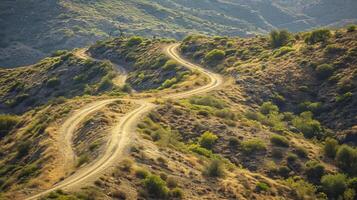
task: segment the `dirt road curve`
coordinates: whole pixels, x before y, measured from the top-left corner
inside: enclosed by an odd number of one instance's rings
[[[66,164],[74,165],[75,155],[72,148],[72,138],[76,129],[85,118],[89,115],[109,104],[117,100],[130,101],[139,105],[139,107],[122,117],[120,123],[112,129],[109,141],[103,154],[89,165],[80,169],[75,173],[56,185],[52,188],[27,198],[27,200],[33,200],[59,189],[67,190],[71,190],[80,188],[88,182],[92,181],[99,177],[105,170],[115,165],[116,162],[127,153],[128,146],[130,145],[134,138],[133,134],[137,124],[146,113],[154,109],[155,105],[148,99],[135,100],[131,99],[109,99],[90,104],[78,111],[65,121],[61,129],[61,133],[63,137],[63,153],[67,159]],[[193,90],[167,95],[160,98],[169,99],[176,99],[185,98],[194,95],[199,94],[213,90],[222,84],[222,77],[219,75],[202,68],[180,57],[177,51],[179,44],[173,44],[164,49],[166,54],[179,63],[191,70],[196,70],[207,76],[210,80],[208,84],[194,89]],[[85,50],[80,50],[75,53],[79,58],[96,60],[86,54]],[[125,70],[115,64],[122,73],[126,79],[126,75]]]

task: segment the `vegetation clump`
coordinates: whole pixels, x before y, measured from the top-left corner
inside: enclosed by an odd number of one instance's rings
[[[319,79],[325,79],[329,77],[333,74],[334,70],[334,67],[332,65],[328,64],[321,64],[323,65],[319,65],[316,69],[316,72]]]
[[[20,121],[18,117],[13,115],[0,115],[0,139],[9,133],[19,122]]]
[[[324,149],[324,153],[327,157],[331,158],[335,158],[336,152],[337,154],[338,146],[339,146],[338,141],[332,138],[328,138],[325,140]]]
[[[311,112],[307,111],[300,114],[300,116],[296,116],[292,121],[293,125],[299,130],[303,133],[306,138],[311,138],[315,137],[319,138],[322,136],[322,132],[323,130],[320,123],[316,120],[313,119],[313,115]]]
[[[270,139],[271,143],[274,145],[282,147],[289,147],[289,142],[287,138],[283,136],[278,135],[274,134],[276,135],[272,135]]]
[[[213,147],[213,146],[218,138],[218,136],[217,136],[213,133],[209,131],[204,132],[201,136],[200,136],[198,141],[201,147],[203,147],[207,149],[212,149]]]
[[[286,45],[291,41],[292,37],[290,33],[286,30],[275,30],[270,33],[270,42],[272,47],[275,48],[281,47]]]
[[[211,62],[216,63],[222,61],[225,57],[225,52],[221,50],[217,49],[215,49],[211,51],[205,56],[205,61],[209,63]]]
[[[327,40],[331,37],[331,33],[330,30],[326,29],[318,29],[320,30],[315,30],[310,33],[306,38],[305,41],[309,44],[315,44],[319,42],[327,42]]]
[[[166,185],[166,182],[156,175],[148,175],[144,180],[144,185],[150,194],[155,197],[160,198],[165,198],[168,196],[169,192],[169,190]]]
[[[243,141],[241,144],[243,152],[245,152],[247,154],[255,153],[265,151],[266,149],[266,145],[262,140],[258,139],[249,139],[251,140]]]
[[[212,177],[223,177],[224,175],[224,167],[222,161],[218,159],[213,159],[206,167],[203,173],[204,173],[204,175]]]
[[[138,36],[132,36],[132,37],[128,39],[127,44],[128,47],[132,47],[140,44],[143,42],[143,38]]]
[[[336,174],[334,175],[326,175],[322,177],[321,181],[322,187],[324,191],[328,196],[331,199],[336,199],[341,198],[343,194],[347,188],[347,178],[345,175],[341,174]]]

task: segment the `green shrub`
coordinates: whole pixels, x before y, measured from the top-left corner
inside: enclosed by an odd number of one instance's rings
[[[36,164],[30,164],[23,168],[18,176],[19,179],[26,178],[32,176],[39,170],[39,166]]]
[[[271,187],[267,184],[263,182],[258,182],[256,186],[256,189],[254,189],[258,192],[264,191],[268,191],[270,188]]]
[[[171,70],[175,69],[178,65],[176,61],[174,60],[170,60],[172,59],[168,60],[167,60],[163,68],[165,70]]]
[[[327,157],[334,158],[335,158],[336,152],[337,154],[338,146],[339,146],[338,141],[332,138],[328,138],[325,140],[324,149],[324,153]]]
[[[256,139],[249,139],[251,140],[243,141],[241,144],[243,152],[247,154],[255,153],[265,151],[266,149],[266,145],[262,140]]]
[[[321,112],[322,104],[321,102],[314,102],[306,101],[304,102],[299,104],[299,111],[301,112],[310,111],[314,113],[318,113],[320,110]]]
[[[316,194],[316,188],[314,185],[304,181],[305,180],[295,180],[292,178],[290,178],[286,180],[287,185],[294,191],[296,196],[298,200],[317,199]]]
[[[184,194],[182,190],[178,188],[176,188],[172,189],[169,193],[169,195],[171,198],[178,199],[183,199],[184,195]]]
[[[318,29],[320,30],[315,30],[311,32],[305,40],[308,44],[314,44],[320,42],[327,42],[327,41],[331,36],[331,34],[330,30],[326,29]]]
[[[317,66],[316,71],[316,72],[319,79],[325,79],[329,77],[333,74],[334,70],[334,67],[332,65],[328,64],[324,64]]]
[[[320,138],[322,134],[323,129],[318,121],[313,119],[312,117],[312,113],[310,112],[304,112],[300,114],[300,116],[295,117],[292,121],[293,125],[299,130],[303,133],[306,138],[311,138],[315,137]]]
[[[207,149],[212,149],[214,144],[218,138],[219,137],[214,134],[214,133],[207,131],[205,132],[200,136],[198,141],[201,147],[203,147]]]
[[[336,101],[337,103],[346,102],[352,100],[353,94],[352,92],[346,92],[348,93],[344,93],[343,95],[340,95],[336,97]]]
[[[295,149],[295,153],[301,158],[307,158],[308,156],[308,152],[304,147],[300,146],[296,146]]]
[[[271,102],[264,102],[260,107],[260,111],[261,113],[266,115],[272,112],[279,112],[279,108],[274,104]]]
[[[296,154],[290,153],[289,153],[286,159],[289,164],[295,164],[298,159],[298,156]]]
[[[196,153],[207,157],[211,157],[212,155],[212,151],[205,148],[201,147],[200,146],[196,144],[193,144],[189,146],[189,150]]]
[[[354,32],[356,30],[356,26],[354,25],[349,25],[347,28],[347,32]]]
[[[204,175],[212,177],[223,177],[224,175],[224,167],[222,161],[221,161],[218,159],[213,159],[205,168],[203,174],[204,172]]]
[[[155,197],[162,198],[166,198],[168,195],[169,190],[168,189],[166,185],[166,182],[159,177],[160,176],[152,175],[148,175],[144,180],[144,185],[150,194]]]
[[[295,49],[291,47],[287,47],[286,46],[282,47],[274,51],[273,53],[275,57],[279,57],[284,55],[290,52],[295,51]]]
[[[336,154],[336,162],[338,167],[344,171],[351,175],[357,175],[357,149],[351,147],[347,145],[342,145],[338,150]]]
[[[191,104],[201,105],[206,106],[213,107],[218,109],[222,109],[227,106],[226,105],[223,101],[216,98],[212,96],[202,96],[200,97],[197,96],[190,98],[190,100],[189,100]]]
[[[291,40],[292,38],[292,36],[288,31],[284,30],[275,30],[270,33],[270,42],[272,47],[275,48],[287,45]]]
[[[58,86],[62,83],[61,82],[58,78],[54,77],[49,79],[48,79],[46,83],[46,86],[49,88],[53,88]]]
[[[205,61],[208,62],[214,62],[214,63],[222,61],[225,57],[225,52],[221,50],[215,49],[211,51],[205,56]]]
[[[234,120],[236,116],[235,113],[234,114],[231,110],[227,109],[221,109],[215,112],[215,114],[216,116],[221,118],[223,119],[227,119]]]
[[[271,143],[276,146],[287,147],[289,147],[289,142],[286,137],[278,135],[274,134],[276,135],[272,135],[270,139]]]
[[[131,47],[141,44],[143,42],[143,38],[136,36],[132,36],[127,42],[127,46],[130,47]]]
[[[328,45],[325,49],[326,54],[333,55],[344,53],[346,50],[345,48],[338,46],[334,44],[330,44],[332,45]]]
[[[325,168],[320,162],[316,161],[309,161],[305,163],[305,173],[310,182],[317,183],[322,179],[320,178],[324,175],[325,171]]]
[[[162,84],[159,89],[169,88],[178,82],[178,81],[176,77],[173,77],[173,78],[165,80]]]
[[[230,137],[228,140],[228,142],[229,146],[233,148],[237,148],[240,144],[240,140],[239,142],[238,138],[234,137]]]
[[[0,113],[0,139],[8,134],[19,122],[20,121],[18,117],[13,115],[1,115]]]
[[[89,162],[89,158],[88,155],[81,155],[78,160],[77,165],[77,167],[79,167],[83,165],[84,164]]]
[[[337,174],[335,175],[326,175],[322,177],[321,182],[322,187],[323,191],[327,194],[330,199],[336,199],[343,195],[343,194],[347,187],[347,179],[345,175],[341,174]]]
[[[135,176],[141,179],[145,179],[150,173],[146,170],[142,168],[139,168],[135,170]]]

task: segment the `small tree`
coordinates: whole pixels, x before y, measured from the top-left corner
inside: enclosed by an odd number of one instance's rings
[[[199,141],[200,146],[205,148],[208,149],[212,149],[214,144],[218,138],[218,136],[217,136],[211,132],[207,131],[205,132],[200,136]]]
[[[222,161],[218,160],[219,159],[215,159],[211,161],[207,167],[206,165],[206,167],[203,173],[204,173],[204,175],[212,177],[220,177],[224,176],[224,169]]]
[[[276,105],[269,101],[270,102],[265,102],[261,105],[260,110],[261,113],[266,115],[273,112],[279,112],[279,108]]]
[[[132,37],[128,39],[127,44],[128,47],[131,47],[136,46],[142,43],[143,41],[143,39],[141,37],[137,36],[132,36]]]
[[[321,64],[323,65],[319,65],[316,69],[316,72],[319,79],[325,79],[329,77],[333,74],[334,70],[334,67],[332,65],[328,64]]]
[[[322,187],[324,191],[328,196],[328,197],[332,199],[336,199],[343,195],[343,194],[347,187],[347,179],[345,175],[341,174],[338,174],[334,175],[326,175],[322,177],[321,181]]]
[[[356,175],[357,173],[357,150],[347,145],[342,145],[338,150],[335,158],[338,166],[340,168],[346,172],[352,175]]]
[[[276,135],[272,135],[270,139],[271,143],[274,145],[284,147],[289,147],[289,142],[286,138],[286,137],[278,135],[274,134]]]
[[[324,152],[326,156],[331,158],[335,158],[336,153],[338,149],[338,141],[332,138],[328,138],[325,140],[324,151]]]
[[[319,138],[320,137],[323,130],[320,124],[316,119],[315,121],[312,117],[313,115],[312,113],[308,111],[309,112],[304,112],[299,115],[301,116],[295,117],[292,121],[293,125],[303,133],[306,138],[311,138],[315,137]]]
[[[311,182],[315,183],[319,183],[319,182],[324,174],[325,173],[325,169],[323,165],[317,161],[309,161],[305,163],[305,171],[306,175]]]
[[[169,191],[166,185],[166,184],[167,183],[158,176],[154,175],[150,175],[146,177],[144,181],[144,184],[149,193],[153,195],[154,197],[163,198],[167,197]]]
[[[276,48],[287,45],[291,40],[292,38],[291,34],[288,31],[284,30],[275,30],[270,33],[270,42],[273,48]]]

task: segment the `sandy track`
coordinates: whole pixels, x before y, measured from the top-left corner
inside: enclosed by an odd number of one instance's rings
[[[117,163],[119,159],[126,155],[127,147],[132,143],[136,126],[142,117],[148,112],[154,109],[156,105],[151,103],[152,99],[144,99],[139,100],[127,99],[109,99],[93,103],[86,106],[68,118],[61,128],[61,132],[64,138],[63,151],[68,163],[74,165],[75,155],[72,148],[72,142],[73,134],[80,123],[89,115],[102,108],[106,105],[117,100],[130,101],[139,105],[139,107],[123,116],[119,124],[113,128],[105,150],[103,154],[89,165],[80,169],[75,173],[53,187],[49,189],[30,197],[26,200],[31,200],[36,199],[58,189],[71,190],[77,189],[83,187],[87,183],[94,180],[100,176],[103,172]],[[164,49],[166,54],[179,63],[191,70],[196,70],[207,76],[210,80],[208,84],[191,90],[167,95],[159,98],[170,99],[175,99],[186,98],[190,96],[207,92],[215,89],[222,84],[222,77],[219,75],[211,72],[180,57],[177,51],[179,44],[172,44]],[[79,58],[87,59],[91,58],[85,53],[85,50],[81,50],[76,53]],[[125,75],[125,79],[127,74],[123,71]],[[90,59],[97,60],[92,58]]]

